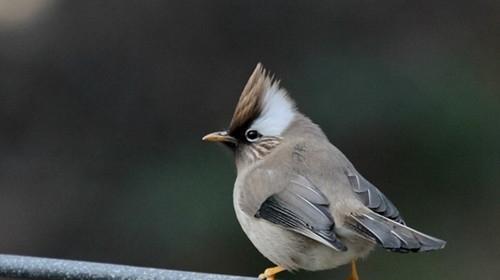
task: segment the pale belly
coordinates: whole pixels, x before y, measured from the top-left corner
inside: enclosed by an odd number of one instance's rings
[[[289,270],[296,270],[301,269],[313,271],[320,270],[331,269],[350,262],[352,260],[364,257],[373,249],[374,244],[363,239],[360,239],[354,236],[338,237],[349,249],[345,252],[339,252],[307,237],[289,230],[287,230],[264,220],[255,218],[248,215],[239,209],[238,205],[235,204],[235,209],[238,220],[242,228],[256,248],[267,258],[272,262]]]

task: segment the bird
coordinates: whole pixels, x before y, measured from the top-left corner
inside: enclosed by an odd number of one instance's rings
[[[345,155],[331,143],[320,127],[298,110],[296,104],[287,91],[273,75],[258,63],[243,89],[228,128],[205,135],[202,141],[222,143],[233,152],[237,174],[233,191],[233,202],[236,216],[244,232],[259,252],[276,266],[265,269],[258,279],[274,280],[279,272],[303,270],[314,271],[331,269],[347,264],[351,265],[349,280],[359,280],[356,261],[365,257],[377,246],[392,252],[404,253],[411,252],[423,252],[445,248],[445,241],[420,232],[408,226],[397,208],[382,192],[359,173]]]

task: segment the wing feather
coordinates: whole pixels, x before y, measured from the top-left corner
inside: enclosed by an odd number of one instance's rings
[[[272,195],[263,202],[255,215],[256,218],[261,218],[290,230],[297,232],[339,251],[343,251],[347,250],[346,246],[336,237],[334,230],[335,223],[329,211],[329,203],[326,197],[306,178],[302,176],[296,176],[285,189],[278,193]]]
[[[367,180],[360,175],[353,172],[346,171],[346,175],[348,179],[353,190],[364,205],[371,209],[373,211],[381,215],[397,222],[401,224],[405,224],[405,223],[399,211],[393,203],[377,188]]]
[[[356,172],[345,171],[354,192],[363,203],[367,207],[373,211],[368,213],[356,215],[352,215],[346,219],[346,224],[361,235],[376,240],[382,247],[395,252],[419,252],[440,249],[444,247],[446,242],[417,231],[405,225],[404,221],[398,210],[394,205],[382,192]]]
[[[410,252],[420,252],[441,249],[445,246],[446,242],[437,238],[427,235],[400,223],[373,212],[359,215],[352,215],[346,220],[347,224],[351,225],[357,232],[374,239],[383,247],[391,251],[403,253]]]

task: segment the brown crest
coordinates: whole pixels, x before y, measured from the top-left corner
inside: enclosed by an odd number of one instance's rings
[[[238,102],[229,127],[230,134],[235,134],[258,117],[262,109],[262,103],[264,95],[267,89],[269,89],[273,83],[273,77],[270,77],[261,63],[258,63],[256,67],[243,90]]]

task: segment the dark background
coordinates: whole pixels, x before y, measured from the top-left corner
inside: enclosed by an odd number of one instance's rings
[[[415,1],[122,1],[0,0],[0,252],[232,274],[255,275],[271,264],[255,250],[237,224],[232,205],[232,187],[235,171],[230,153],[218,146],[201,143],[203,134],[226,127],[240,93],[255,64],[260,61],[280,78],[304,112],[320,124],[332,141],[349,157],[359,170],[395,202],[411,226],[449,241],[446,250],[424,254],[392,254],[379,249],[359,265],[362,279],[497,279],[500,272],[500,66],[500,5],[498,1],[437,1],[425,4]],[[282,279],[344,279],[348,274],[347,266],[330,272],[283,274]]]

